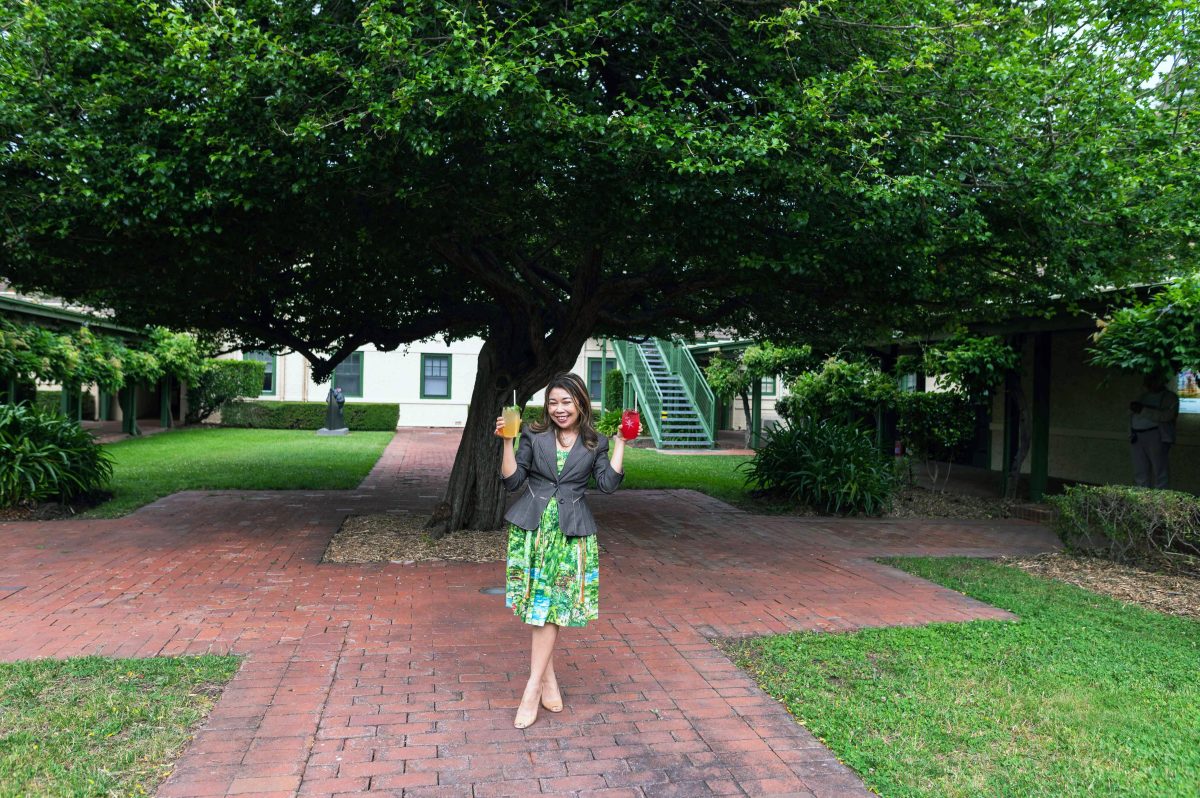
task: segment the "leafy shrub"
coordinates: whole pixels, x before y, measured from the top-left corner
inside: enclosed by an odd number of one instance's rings
[[[327,406],[324,402],[257,401],[234,401],[225,405],[220,413],[222,426],[267,429],[298,429],[317,430],[324,426]],[[395,431],[399,416],[399,405],[395,403],[347,403],[342,407],[345,420],[350,431]]]
[[[604,401],[604,407],[610,409],[621,409],[623,404],[623,397],[625,380],[622,372],[618,369],[613,369],[608,371],[606,375]]]
[[[541,421],[544,413],[543,405],[530,403],[523,409],[522,418],[523,424],[529,424]]]
[[[938,461],[952,462],[974,434],[974,417],[973,406],[963,394],[944,392],[912,392],[896,394],[895,405],[897,412],[897,431],[907,451],[924,462],[935,485],[938,480]]]
[[[58,390],[37,390],[36,395],[36,404],[40,407],[55,412],[60,411],[62,391]],[[90,419],[95,417],[95,398],[91,392],[83,391],[81,397],[83,418]]]
[[[262,392],[265,369],[265,363],[259,361],[227,359],[210,359],[205,362],[195,385],[189,387],[187,422],[194,423],[205,420],[224,405],[234,399],[245,397],[258,397]]]
[[[613,409],[604,412],[595,423],[597,431],[606,436],[611,437],[618,434],[622,413],[622,409]]]
[[[897,363],[897,373],[919,370],[929,375],[938,375],[942,384],[950,386],[954,392],[965,395],[972,402],[985,402],[990,395],[1002,385],[1006,373],[1019,368],[1021,355],[998,336],[975,337],[965,333],[959,333],[925,350],[919,366]]]
[[[1170,563],[1200,574],[1200,498],[1184,492],[1113,485],[1101,486],[1074,486],[1066,488],[1063,494],[1048,498],[1058,511],[1054,527],[1064,544],[1069,550],[1092,553],[1119,562],[1162,564]]]
[[[816,420],[829,419],[841,423],[867,426],[874,424],[874,415],[877,409],[891,407],[898,392],[894,379],[869,362],[828,358],[819,369],[803,373],[790,385],[790,395],[776,401],[776,412],[794,424],[805,418]]]
[[[747,483],[807,505],[822,513],[878,515],[888,508],[897,485],[897,477],[891,459],[878,451],[873,436],[858,428],[825,420],[804,419],[795,424],[783,423],[771,430],[765,443],[756,453],[755,457],[741,466],[747,472]]]
[[[0,406],[0,506],[7,507],[56,497],[63,502],[100,490],[112,477],[110,456],[75,422],[54,411],[23,403]]]
[[[1119,310],[1109,320],[1101,322],[1100,330],[1094,337],[1094,346],[1088,350],[1093,364],[1134,374],[1174,376],[1181,368],[1190,368],[1200,365],[1200,277],[1193,276],[1167,285],[1148,300]]]

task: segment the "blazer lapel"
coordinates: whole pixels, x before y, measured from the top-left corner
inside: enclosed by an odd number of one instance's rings
[[[535,454],[541,457],[543,471],[552,478],[556,473],[555,441],[553,427],[544,432],[534,436],[535,446]]]
[[[560,475],[560,479],[566,477],[569,471],[579,463],[584,457],[587,450],[581,441],[582,435],[578,434],[568,454]]]

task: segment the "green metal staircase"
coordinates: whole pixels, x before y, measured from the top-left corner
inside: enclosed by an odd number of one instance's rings
[[[697,449],[714,447],[715,398],[690,352],[682,344],[662,339],[647,339],[639,343],[615,340],[614,347],[618,365],[625,377],[625,407],[632,407],[635,392],[643,425],[652,437],[657,448]]]

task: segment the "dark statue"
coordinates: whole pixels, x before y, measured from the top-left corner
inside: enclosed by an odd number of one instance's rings
[[[344,419],[343,407],[346,399],[341,388],[333,387],[327,394],[327,409],[325,427],[317,431],[317,435],[345,435],[349,432]]]

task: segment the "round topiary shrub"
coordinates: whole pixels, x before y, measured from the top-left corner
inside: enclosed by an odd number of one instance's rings
[[[845,515],[857,514],[879,515],[889,507],[898,484],[893,463],[877,449],[873,437],[868,433],[855,427],[824,420],[803,419],[793,424],[782,423],[771,431],[765,444],[756,452],[755,457],[740,467],[747,472],[747,482],[763,490],[809,506],[821,513]]]
[[[97,491],[104,487],[112,477],[112,468],[109,456],[95,441],[90,434],[73,421],[54,411],[23,403],[15,405],[0,405],[0,506],[7,507],[50,499],[66,502]]]

